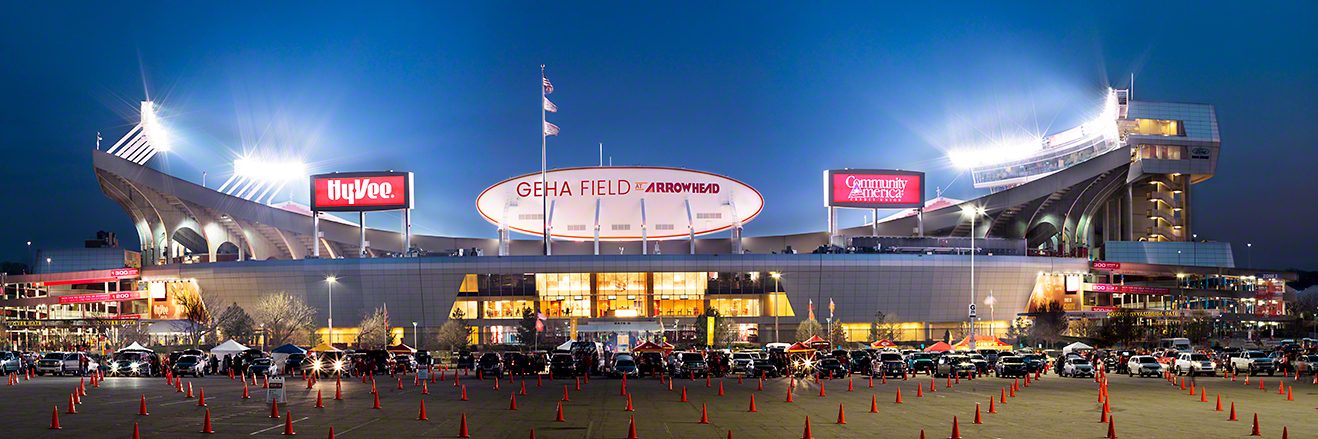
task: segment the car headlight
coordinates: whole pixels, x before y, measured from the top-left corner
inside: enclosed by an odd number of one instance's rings
[[[337,371],[341,371],[343,368],[343,362],[341,361],[336,361],[334,364],[334,369]]]
[[[313,369],[319,372],[322,368],[322,363],[318,360],[313,363]]]

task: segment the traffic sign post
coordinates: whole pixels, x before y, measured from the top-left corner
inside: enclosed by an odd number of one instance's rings
[[[976,304],[971,303],[973,304],[969,304],[969,317],[972,318],[976,318],[977,316],[977,309]]]

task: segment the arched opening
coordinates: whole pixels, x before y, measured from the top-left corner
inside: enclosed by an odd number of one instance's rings
[[[240,250],[238,246],[231,242],[226,241],[217,247],[215,256],[217,262],[230,261],[236,261],[240,259]]]
[[[1026,235],[1027,245],[1028,248],[1037,248],[1041,245],[1048,244],[1049,249],[1056,249],[1054,239],[1058,233],[1056,226],[1048,222],[1041,222],[1030,228]]]
[[[191,262],[202,262],[209,254],[209,247],[206,239],[194,229],[187,227],[181,227],[175,230],[171,239],[173,243],[179,246],[174,255],[174,263]]]

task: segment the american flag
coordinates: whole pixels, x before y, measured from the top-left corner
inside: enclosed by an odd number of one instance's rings
[[[555,136],[559,133],[560,129],[555,124],[548,122],[544,122],[544,136]]]
[[[543,98],[543,110],[550,112],[557,112],[557,106],[551,102],[547,98]]]
[[[543,81],[544,94],[551,94],[554,90],[554,88],[548,79],[542,77]]]

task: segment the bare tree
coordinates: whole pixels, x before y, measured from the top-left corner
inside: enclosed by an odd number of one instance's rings
[[[824,335],[824,329],[821,324],[818,323],[817,320],[808,318],[800,323],[796,331],[796,336],[799,341],[803,341],[808,339],[817,335]]]
[[[842,348],[847,342],[847,331],[840,321],[833,321],[829,326],[828,341],[836,348]]]
[[[887,314],[882,311],[876,311],[874,318],[870,325],[868,341],[871,343],[881,340],[897,341],[898,337],[898,324],[896,323],[898,319],[895,314]]]
[[[270,345],[277,346],[287,343],[294,333],[310,325],[316,313],[315,309],[307,305],[303,299],[281,292],[265,295],[255,306],[252,314],[256,321],[264,325]]]
[[[438,331],[436,339],[438,343],[441,347],[446,347],[450,350],[457,350],[466,347],[469,341],[472,330],[468,327],[464,312],[460,309],[455,309],[449,320],[444,323]]]
[[[148,325],[143,322],[134,322],[120,326],[117,331],[119,342],[126,346],[133,343],[138,343],[145,346],[149,344],[150,339],[150,335],[147,331]]]
[[[360,347],[368,349],[381,349],[387,347],[389,341],[388,330],[385,326],[387,319],[387,313],[381,308],[376,308],[372,314],[363,316],[359,325],[356,343]]]
[[[1046,304],[1041,311],[1034,316],[1034,323],[1030,330],[1030,336],[1047,342],[1049,348],[1053,348],[1064,332],[1068,329],[1069,325],[1064,308],[1058,301],[1054,300]]]

